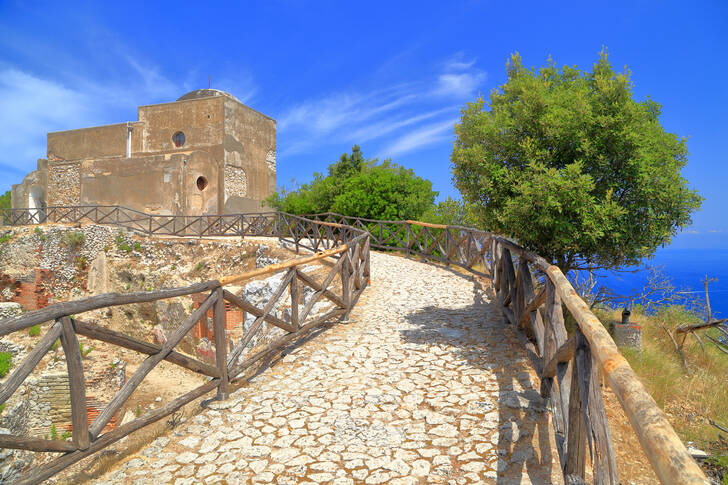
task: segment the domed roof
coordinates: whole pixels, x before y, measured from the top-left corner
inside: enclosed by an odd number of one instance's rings
[[[180,101],[198,99],[219,96],[223,96],[238,102],[242,104],[237,98],[229,93],[220,90],[214,89],[200,89],[189,92],[176,100]]]

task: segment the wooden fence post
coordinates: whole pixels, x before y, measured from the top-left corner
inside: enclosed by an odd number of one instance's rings
[[[72,325],[71,320],[67,315],[60,319],[62,327],[61,341],[66,360],[69,377],[69,384],[72,419],[72,441],[79,449],[84,450],[90,446],[90,438],[88,428],[88,418],[86,404],[85,383],[79,343]]]
[[[556,368],[556,373],[554,377],[541,377],[541,396],[549,400],[552,411],[557,444],[561,457],[562,465],[565,459],[565,443],[567,435],[568,404],[566,400],[570,394],[569,389],[565,382],[565,378],[568,370],[568,363],[557,363]],[[544,367],[553,359],[557,352],[567,341],[567,334],[565,328],[561,300],[551,280],[546,279],[546,320],[548,324],[545,333],[544,353],[543,357]],[[556,386],[554,380],[558,382]]]
[[[227,362],[227,343],[225,327],[225,307],[222,287],[218,287],[215,291],[215,301],[213,309],[213,318],[216,359],[216,364],[220,372],[220,382],[218,388],[217,398],[220,400],[226,400],[229,394],[229,386]]]
[[[564,477],[568,479],[571,475],[583,480],[585,476],[586,450],[586,426],[581,408],[582,406],[576,355],[579,350],[578,347],[575,352],[575,357],[571,363],[572,371],[568,410],[566,461],[563,465],[564,467]]]
[[[351,259],[349,253],[350,249],[348,249],[341,254],[341,258],[345,258],[342,265],[341,264],[340,274],[342,289],[342,299],[346,306],[346,312],[342,316],[342,320],[348,319],[348,315],[351,308],[351,297],[349,289],[350,274],[349,271],[349,265],[351,265]]]
[[[300,288],[298,278],[294,277],[291,281],[290,287],[291,309],[291,323],[296,329],[300,328],[298,308],[299,304],[300,296]]]
[[[582,412],[586,426],[587,436],[593,471],[594,483],[601,485],[618,485],[616,461],[610,435],[606,414],[602,400],[598,374],[598,365],[593,357],[587,339],[578,327],[575,329],[576,341],[575,361],[577,365],[579,377],[578,385],[581,396]]]

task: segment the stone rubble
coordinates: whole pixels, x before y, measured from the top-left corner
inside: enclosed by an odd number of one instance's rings
[[[538,382],[511,327],[505,324],[487,283],[438,266],[372,252],[371,282],[346,324],[341,323],[287,352],[280,363],[254,377],[247,386],[232,393],[226,402],[214,402],[190,420],[126,459],[93,483],[176,484],[206,483],[255,484],[377,484],[562,483],[549,414],[533,383]]]

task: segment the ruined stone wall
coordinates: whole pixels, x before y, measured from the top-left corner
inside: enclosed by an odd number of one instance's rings
[[[111,157],[125,157],[127,142],[127,123],[117,124],[47,133],[47,155],[50,160],[78,160]],[[142,124],[138,122],[132,122],[132,153],[142,151]]]
[[[24,277],[16,278],[0,272],[0,300],[13,302],[22,305],[22,307],[28,310],[36,310],[47,306],[51,295],[52,285],[54,278],[53,272],[49,269],[45,268],[35,268],[32,273]]]
[[[226,200],[231,197],[246,197],[248,192],[247,183],[247,176],[243,168],[232,165],[226,164],[224,171],[224,178],[225,198]]]
[[[11,190],[11,207],[16,208],[27,208],[31,207],[30,200],[31,191],[35,192],[36,199],[35,207],[41,207],[46,204],[46,193],[48,166],[46,159],[37,159],[37,169],[29,173],[20,184],[13,184]]]
[[[26,427],[23,432],[29,436],[43,437],[50,436],[52,424],[60,437],[63,431],[72,431],[72,414],[70,400],[70,392],[68,374],[65,368],[65,362],[59,362],[58,369],[47,371],[38,376],[30,376],[23,385],[27,394],[27,403],[25,403]],[[107,381],[103,386],[113,393],[105,393],[103,402],[91,395],[87,395],[86,402],[89,424],[97,417],[114,394],[123,384],[125,377],[124,366],[120,365],[106,373],[88,375],[86,381],[87,389],[97,389],[102,379]],[[118,411],[104,429],[104,432],[116,428],[120,414]]]
[[[225,193],[224,208],[226,213],[262,211],[261,201],[275,191],[276,179],[275,161],[276,145],[276,121],[233,100],[225,99],[225,137],[224,142],[226,171],[225,184],[229,180],[234,184],[235,178],[227,176],[235,171],[232,167],[240,169],[245,173],[247,184],[245,194],[241,195],[239,184],[229,190],[226,186]]]
[[[81,162],[61,162],[55,161],[49,163],[48,172],[46,197],[48,206],[79,205],[81,201],[81,181],[80,177],[81,169]]]

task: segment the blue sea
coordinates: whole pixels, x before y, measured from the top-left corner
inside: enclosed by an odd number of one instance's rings
[[[648,265],[660,267],[671,280],[673,285],[679,290],[684,290],[696,292],[700,295],[704,294],[702,282],[706,274],[711,278],[717,278],[718,281],[711,282],[709,286],[711,307],[715,318],[728,318],[728,248],[691,247],[693,248],[668,247],[657,251],[653,258],[643,261]],[[627,295],[639,290],[644,286],[647,280],[647,272],[643,270],[633,273],[627,272],[605,273],[599,283],[609,287],[616,293],[620,295]]]

